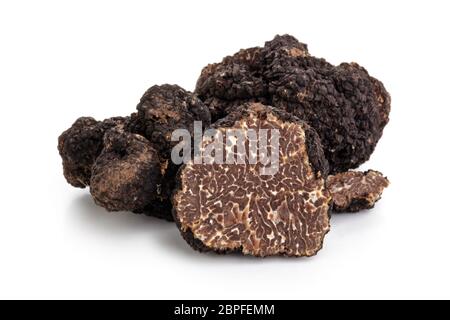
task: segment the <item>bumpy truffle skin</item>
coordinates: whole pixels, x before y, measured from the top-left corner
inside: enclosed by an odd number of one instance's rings
[[[244,101],[260,101],[293,114],[310,124],[320,136],[325,153],[333,173],[346,171],[356,167],[368,160],[381,136],[389,117],[391,99],[383,84],[369,75],[367,71],[355,63],[344,63],[334,67],[323,59],[316,58],[310,55],[306,45],[289,35],[275,37],[272,41],[267,42],[264,47],[242,50],[233,56],[225,57],[221,63],[211,64],[204,68],[197,82],[196,93],[210,108],[215,121],[227,114]]]
[[[178,86],[165,84],[160,86],[154,86],[146,91],[137,107],[138,113],[133,115],[127,130],[143,135],[152,142],[159,151],[163,158],[170,159],[171,148],[178,142],[171,142],[171,136],[174,130],[179,129],[187,129],[191,132],[193,132],[194,121],[202,121],[204,127],[208,127],[211,123],[211,116],[209,110],[198,97]]]
[[[372,170],[364,172],[351,171],[330,176],[327,179],[327,188],[331,193],[333,200],[333,211],[339,213],[344,212],[348,212],[352,213],[367,209],[373,208],[376,202],[380,199],[384,189],[389,186],[389,181],[382,173]]]
[[[91,193],[96,203],[110,211],[137,211],[142,209],[155,199],[157,192],[157,186],[161,179],[159,158],[157,152],[146,138],[138,135],[125,132],[121,129],[118,128],[109,130],[105,135],[104,140],[104,149],[96,161],[93,167],[90,188]]]
[[[63,161],[63,169],[64,175],[68,183],[75,187],[82,188],[89,186],[90,182],[92,167],[96,159],[100,154],[103,148],[103,137],[106,131],[114,127],[125,124],[127,118],[118,117],[107,119],[103,121],[97,121],[93,118],[89,117],[81,117],[69,129],[62,133],[58,140],[58,149]]]
[[[192,135],[193,131],[194,121],[201,121],[204,129],[211,125],[211,115],[209,110],[197,96],[176,85],[165,84],[160,86],[153,86],[146,91],[137,107],[138,112],[132,115],[129,123],[126,127],[126,130],[142,135],[148,139],[155,147],[159,151],[163,178],[163,182],[159,187],[159,191],[157,199],[144,209],[144,213],[169,220],[172,220],[171,207],[171,203],[170,199],[175,185],[175,177],[179,167],[172,162],[170,157],[172,149],[178,142],[171,142],[172,133],[177,129],[187,129]]]
[[[225,118],[215,123],[213,127],[226,136],[226,129],[276,129],[280,132],[279,157],[279,169],[274,175],[261,175],[260,170],[264,165],[260,163],[250,163],[247,155],[245,163],[237,164],[227,164],[209,163],[197,164],[190,162],[181,168],[178,174],[178,187],[173,198],[173,211],[174,217],[184,239],[195,249],[202,252],[211,251],[218,253],[240,252],[258,257],[278,255],[295,256],[313,256],[322,248],[323,240],[329,229],[329,216],[331,197],[325,186],[325,178],[328,169],[327,162],[322,151],[319,137],[308,125],[292,115],[261,104],[253,103],[237,109]],[[212,141],[205,141],[201,148],[205,150]],[[247,137],[245,144],[249,145],[250,141]]]

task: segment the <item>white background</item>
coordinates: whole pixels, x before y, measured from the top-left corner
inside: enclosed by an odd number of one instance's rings
[[[163,299],[266,298],[450,298],[450,228],[448,156],[450,83],[449,1],[254,1],[0,1],[0,87],[1,133],[0,282],[0,298],[151,298]],[[238,256],[219,256],[196,253],[181,239],[175,225],[152,218],[124,213],[109,213],[94,205],[88,191],[71,188],[64,180],[57,148],[57,136],[80,116],[90,115],[99,119],[131,113],[144,91],[153,84],[176,83],[192,91],[202,67],[242,48],[263,44],[277,34],[289,33],[308,44],[311,53],[334,63],[355,61],[367,68],[372,75],[383,81],[392,96],[391,120],[372,158],[364,167],[380,170],[393,182],[373,211],[352,215],[332,216],[332,229],[326,238],[324,249],[315,257],[308,259],[269,258],[264,260]]]

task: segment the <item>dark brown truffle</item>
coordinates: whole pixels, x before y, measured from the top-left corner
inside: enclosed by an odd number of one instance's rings
[[[211,64],[204,68],[197,83],[196,92],[209,107],[215,120],[219,119],[246,101],[259,101],[296,115],[314,128],[320,136],[325,153],[333,173],[346,171],[356,167],[368,160],[382,134],[384,127],[389,122],[390,98],[382,83],[370,76],[366,70],[355,63],[345,63],[334,66],[322,59],[316,58],[310,55],[306,45],[289,35],[275,37],[272,41],[267,42],[263,48],[258,47],[242,50],[235,55],[224,58],[221,63]]]
[[[137,107],[138,112],[132,115],[131,120],[127,128],[128,131],[140,134],[144,136],[155,145],[163,158],[170,159],[171,148],[178,142],[172,142],[171,137],[174,130],[179,129],[186,129],[193,133],[194,121],[202,121],[204,128],[210,126],[211,122],[211,116],[209,110],[199,98],[191,93],[176,85],[165,84],[160,86],[153,86],[146,91]]]
[[[142,135],[148,139],[155,147],[159,153],[161,164],[163,178],[162,183],[159,187],[159,191],[157,199],[144,209],[144,213],[172,220],[170,198],[175,185],[175,177],[179,167],[171,161],[171,149],[179,142],[171,142],[172,133],[177,129],[186,129],[193,134],[194,121],[201,121],[203,128],[209,127],[211,123],[211,116],[209,110],[198,97],[178,86],[165,84],[160,86],[154,86],[147,90],[137,107],[138,112],[131,116],[131,120],[126,127],[126,130]]]
[[[365,209],[369,209],[373,208],[375,204],[381,197],[384,188],[388,187],[389,183],[388,179],[379,172],[371,170],[364,172],[351,171],[330,176],[327,179],[327,187],[331,193],[333,200],[333,211],[338,212],[357,212]]]
[[[214,251],[220,253],[239,251],[245,254],[261,257],[275,255],[298,256],[313,256],[322,248],[323,238],[329,230],[329,213],[331,197],[325,187],[325,178],[328,170],[318,135],[305,123],[291,115],[269,107],[254,103],[239,108],[213,126],[219,132],[225,136],[227,129],[243,129],[246,133],[251,129],[279,130],[279,169],[271,175],[261,175],[260,169],[265,165],[249,161],[250,154],[245,156],[245,162],[230,164],[209,163],[197,164],[192,161],[182,167],[178,175],[178,188],[173,197],[174,217],[186,241],[195,249],[202,251]],[[201,150],[206,150],[212,141],[204,140]],[[245,139],[246,149],[250,148],[249,134]],[[226,141],[219,139],[219,143],[226,149]],[[232,152],[237,156],[241,155],[236,149]],[[270,143],[275,135],[270,132]],[[262,151],[258,143],[258,153]]]
[[[161,181],[160,163],[157,152],[147,139],[139,135],[128,133],[119,128],[109,130],[105,135],[104,140],[104,149],[96,161],[93,167],[90,188],[91,193],[96,203],[110,211],[136,211],[140,210],[149,204],[157,197],[157,186]]]
[[[90,117],[81,117],[69,129],[62,133],[58,140],[58,149],[63,161],[63,169],[64,175],[68,183],[75,187],[82,188],[89,187],[92,167],[96,159],[103,149],[103,137],[106,131],[112,128],[125,123],[127,118],[118,117],[112,118],[102,121],[97,121]]]

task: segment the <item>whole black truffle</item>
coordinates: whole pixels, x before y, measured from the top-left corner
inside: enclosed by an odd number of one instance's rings
[[[214,121],[221,118],[246,101],[259,101],[294,114],[312,126],[320,136],[326,157],[330,164],[331,173],[342,172],[358,166],[368,160],[381,136],[385,125],[389,122],[390,98],[382,83],[370,76],[366,70],[355,63],[346,63],[334,66],[322,59],[316,58],[310,55],[306,45],[289,35],[275,37],[272,41],[267,42],[263,48],[258,47],[242,50],[234,55],[224,58],[221,63],[211,64],[204,68],[198,80],[195,93],[210,107]]]
[[[194,121],[202,121],[203,128],[209,127],[211,123],[211,116],[209,110],[197,96],[185,90],[177,85],[170,85],[167,84],[159,86],[153,86],[146,91],[137,107],[137,112],[131,116],[131,120],[127,127],[128,131],[140,134],[144,136],[155,145],[164,159],[169,159],[172,147],[179,142],[171,142],[172,133],[177,129],[186,129],[193,133]]]
[[[89,117],[81,117],[70,128],[61,134],[58,140],[58,149],[63,162],[63,169],[64,175],[68,183],[75,187],[82,188],[89,186],[91,177],[92,167],[96,159],[100,154],[103,148],[103,139],[105,132],[114,127],[125,124],[127,118],[118,117],[107,119],[103,121],[97,121],[93,118]]]
[[[160,164],[158,154],[149,141],[142,136],[125,132],[119,128],[109,130],[105,135],[104,140],[104,149],[96,161],[93,167],[90,188],[91,193],[96,203],[110,211],[136,211],[141,209],[148,205],[156,198],[158,190],[158,186],[161,182]]]
[[[171,161],[171,155],[172,147],[178,143],[177,141],[171,142],[172,133],[177,129],[187,129],[191,134],[193,133],[194,121],[201,121],[203,130],[211,125],[211,116],[209,110],[197,96],[185,90],[177,85],[170,85],[167,84],[159,86],[153,86],[146,91],[137,107],[138,112],[132,115],[129,123],[126,127],[126,130],[142,135],[148,139],[154,146],[158,150],[161,162],[163,181],[159,191],[157,199],[144,209],[144,213],[149,214],[170,220],[172,219],[171,210],[171,202],[170,200],[175,183],[175,177],[178,170],[179,166]]]
[[[178,179],[178,187],[173,198],[173,215],[184,239],[196,250],[223,253],[238,251],[248,255],[261,257],[275,255],[298,256],[313,256],[322,248],[323,239],[329,230],[329,212],[332,198],[325,186],[325,179],[328,169],[318,136],[310,126],[290,114],[254,102],[237,109],[212,126],[221,134],[215,135],[226,137],[228,129],[240,129],[246,132],[245,145],[249,146],[251,142],[249,131],[254,129],[258,133],[260,129],[275,130],[279,131],[279,150],[272,147],[270,153],[279,151],[279,161],[277,170],[268,175],[262,175],[260,170],[265,164],[248,160],[250,155],[244,156],[234,149],[235,156],[246,160],[241,163],[208,163],[199,164],[192,161],[180,168]],[[201,150],[207,150],[213,141],[204,140]],[[227,148],[226,139],[218,138],[223,150]],[[264,153],[259,142],[254,144],[258,149],[254,154]],[[270,146],[275,133],[270,132]]]

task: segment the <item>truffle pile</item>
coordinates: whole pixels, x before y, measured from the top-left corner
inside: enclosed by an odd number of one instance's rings
[[[289,35],[277,36],[262,47],[244,49],[202,69],[194,94],[176,85],[154,86],[147,90],[137,106],[137,111],[126,117],[116,117],[100,121],[87,117],[80,118],[58,138],[58,149],[63,161],[63,172],[68,183],[77,188],[89,188],[95,203],[110,211],[126,211],[141,213],[175,222],[187,243],[196,250],[223,253],[236,252],[261,257],[277,255],[294,256],[313,256],[322,248],[323,241],[330,228],[330,212],[355,212],[372,208],[390,182],[381,173],[371,170],[365,172],[351,171],[369,159],[389,120],[390,98],[382,83],[370,76],[366,70],[355,63],[334,65],[310,55],[306,45]],[[203,130],[210,129],[225,133],[228,129],[275,129],[280,133],[278,170],[273,175],[261,175],[261,164],[249,161],[249,157],[234,150],[244,161],[239,163],[189,162],[183,165],[175,164],[171,159],[172,148],[179,142],[171,141],[172,133],[179,128],[193,134],[195,121],[201,121]],[[203,139],[200,151],[207,149],[211,141]],[[245,146],[251,144],[251,138],[246,136]],[[227,141],[219,142],[225,150]]]
[[[179,167],[171,162],[170,155],[172,146],[171,135],[174,129],[185,129],[192,133],[194,121],[202,121],[203,126],[208,127],[212,124],[209,109],[193,94],[176,85],[152,86],[145,94],[137,107],[137,112],[128,117],[118,117],[100,121],[85,117],[79,119],[59,137],[58,149],[63,161],[64,174],[68,182],[75,187],[81,188],[90,187],[90,191],[96,203],[109,211],[130,211],[173,221],[171,210],[171,197],[175,184],[175,178]]]

